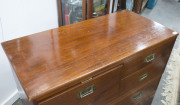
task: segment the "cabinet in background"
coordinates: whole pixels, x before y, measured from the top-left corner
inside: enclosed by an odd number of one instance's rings
[[[149,0],[135,0],[134,5],[134,11],[137,13],[141,13],[145,7],[148,1]]]
[[[118,9],[121,10],[126,9],[131,10],[137,13],[141,13],[142,11],[145,7],[148,1],[149,0],[118,0],[119,2],[117,3],[119,3],[118,7],[119,5]]]
[[[58,8],[59,22],[59,26],[67,25],[70,24],[79,22],[86,19],[86,0],[58,0]]]
[[[110,0],[87,0],[87,19],[94,18],[100,16],[102,16],[106,14],[109,14],[110,6]]]
[[[100,16],[107,14],[108,14],[110,13],[109,9],[110,11],[110,2],[111,0],[58,0],[58,6],[59,26],[62,26],[75,23],[88,19]],[[115,0],[112,0],[113,1]]]

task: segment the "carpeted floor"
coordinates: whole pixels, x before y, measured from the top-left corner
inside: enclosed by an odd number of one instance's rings
[[[178,32],[180,32],[180,2],[178,2],[175,0],[158,0],[157,4],[156,5],[153,9],[149,9],[145,8],[145,10],[140,14],[145,17],[146,17],[163,25]],[[152,104],[153,105],[165,105],[160,101],[162,100],[166,98],[167,97],[164,97],[160,94],[163,92],[163,88],[165,84],[165,82],[164,81],[168,74],[167,71],[167,67],[163,75],[157,91],[153,101]],[[178,49],[176,48],[180,47],[177,43],[180,42],[180,37],[178,37],[176,41],[176,43],[174,47],[174,49]],[[168,65],[170,65],[173,63],[169,62],[168,61]]]

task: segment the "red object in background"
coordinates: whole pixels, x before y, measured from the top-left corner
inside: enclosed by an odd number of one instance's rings
[[[69,23],[69,18],[68,9],[68,5],[66,3],[65,8],[65,24],[68,25]]]

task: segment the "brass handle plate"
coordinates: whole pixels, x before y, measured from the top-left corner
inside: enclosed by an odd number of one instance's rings
[[[149,76],[149,72],[148,72],[144,74],[139,78],[139,82],[143,81],[145,79]]]
[[[136,96],[133,97],[134,100],[137,100],[141,98],[143,94],[141,93],[143,92],[139,92]]]
[[[92,81],[92,78],[88,78],[87,80],[80,82],[83,84],[89,82],[91,79]]]
[[[91,86],[86,88],[78,93],[78,98],[82,98],[87,96],[93,93],[95,89],[95,85],[93,85]]]
[[[153,61],[155,58],[155,53],[153,53],[151,54],[145,58],[144,62],[147,63]]]

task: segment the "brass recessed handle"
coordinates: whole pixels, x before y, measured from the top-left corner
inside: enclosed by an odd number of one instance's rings
[[[140,82],[147,78],[148,77],[150,73],[148,72],[144,74],[139,78],[139,82]]]
[[[137,100],[141,98],[143,94],[142,91],[140,92],[135,96],[132,98],[135,100]]]
[[[144,62],[147,63],[153,61],[155,58],[155,53],[153,53],[151,54],[145,58]]]
[[[93,79],[91,78],[93,77],[89,78],[81,82],[83,84],[88,82]]]
[[[78,93],[78,98],[83,98],[93,93],[95,89],[95,85],[93,85],[91,86],[86,88]]]

